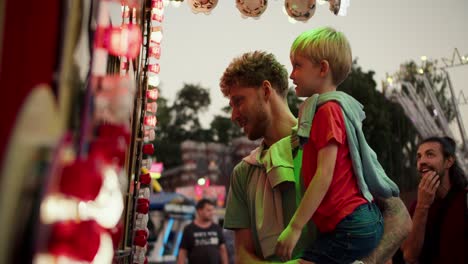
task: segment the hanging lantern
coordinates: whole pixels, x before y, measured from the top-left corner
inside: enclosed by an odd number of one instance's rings
[[[330,11],[336,15],[342,16],[346,16],[348,7],[350,6],[350,0],[328,0],[329,4],[329,7]]]
[[[201,13],[210,14],[211,12],[216,6],[218,2],[218,0],[188,0],[188,4],[190,7],[193,13]]]
[[[267,1],[265,0],[236,0],[236,6],[243,16],[257,18],[261,16],[266,9],[267,7]]]
[[[285,9],[289,17],[290,17],[298,21],[302,21],[305,22],[313,16],[315,12],[316,8],[316,1],[314,0],[285,0]]]

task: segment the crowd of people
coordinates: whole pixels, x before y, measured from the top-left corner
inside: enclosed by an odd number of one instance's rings
[[[224,228],[233,230],[235,235],[235,263],[389,263],[398,250],[406,263],[466,263],[467,180],[455,157],[456,143],[448,137],[433,137],[422,140],[417,151],[417,167],[420,178],[417,199],[408,211],[399,196],[399,188],[385,173],[374,152],[367,143],[362,128],[365,113],[361,104],[351,96],[337,90],[338,85],[346,79],[351,70],[352,54],[349,42],[343,33],[329,27],[322,27],[307,31],[298,36],[291,46],[290,55],[292,71],[289,77],[294,82],[296,94],[307,99],[301,104],[298,119],[292,114],[287,103],[288,75],[285,67],[278,62],[273,54],[262,51],[248,52],[234,59],[226,69],[220,81],[221,92],[230,100],[231,118],[251,140],[263,139],[261,145],[244,158],[233,170],[226,205]],[[188,255],[189,263],[227,263],[226,251],[220,229],[208,221],[203,224],[203,206],[197,208],[197,219],[185,230],[179,258],[181,264]],[[195,234],[201,234],[212,243],[200,245]],[[195,250],[211,256],[201,259]]]

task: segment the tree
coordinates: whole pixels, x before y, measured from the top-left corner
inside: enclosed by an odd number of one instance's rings
[[[171,109],[171,120],[170,124],[172,129],[171,133],[172,137],[169,137],[177,141],[180,141],[184,139],[189,139],[199,141],[209,140],[210,138],[209,131],[201,129],[199,118],[199,114],[207,110],[211,102],[208,89],[202,87],[198,85],[188,84],[184,84],[184,86],[177,94],[176,99]]]
[[[173,104],[169,107],[167,101],[162,95],[160,90],[160,95],[157,101],[158,105],[158,109],[157,114],[158,122],[156,130],[156,138],[154,142],[155,146],[155,154],[158,160],[163,162],[167,168],[173,167],[182,164],[180,145],[182,141],[190,139],[191,140],[209,142],[213,138],[211,130],[202,128],[199,119],[200,113],[206,111],[211,102],[208,89],[202,87],[198,85],[188,84],[184,84],[183,88],[179,91]]]
[[[216,115],[211,123],[211,130],[213,133],[213,141],[220,143],[227,145],[235,138],[243,136],[241,129],[230,119],[231,110],[231,106],[225,106],[222,110],[226,115]]]
[[[363,130],[369,145],[373,148],[377,155],[380,162],[387,173],[398,185],[403,191],[415,188],[416,179],[413,160],[416,156],[413,151],[414,147],[407,148],[415,145],[415,138],[416,132],[413,126],[405,115],[401,106],[388,100],[384,95],[376,90],[376,84],[373,79],[374,71],[363,72],[361,68],[354,61],[351,74],[339,87],[338,89],[346,92],[358,100],[364,107],[366,114],[366,118],[363,124]]]

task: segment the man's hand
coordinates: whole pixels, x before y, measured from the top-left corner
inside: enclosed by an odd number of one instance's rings
[[[295,228],[290,225],[288,225],[283,231],[279,237],[277,243],[275,252],[278,257],[283,261],[286,261],[291,259],[293,250],[296,245],[298,240],[300,237],[301,233],[301,229]]]
[[[425,209],[429,208],[432,204],[434,200],[436,192],[440,184],[440,179],[436,172],[431,170],[423,174],[422,177],[421,181],[418,187],[418,191],[417,208],[425,208]]]

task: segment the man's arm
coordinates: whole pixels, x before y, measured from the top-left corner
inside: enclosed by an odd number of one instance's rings
[[[186,259],[187,255],[187,250],[183,248],[180,248],[179,251],[177,259],[177,264],[185,264]]]
[[[384,219],[384,234],[377,248],[367,257],[361,260],[366,264],[373,263],[377,264],[384,263],[392,257],[407,236],[411,229],[411,219],[405,206],[400,198],[396,197],[394,197],[376,201],[382,212]]]
[[[264,261],[257,257],[255,254],[254,244],[252,234],[250,229],[236,229],[235,232],[235,263],[238,264],[267,264],[267,263],[271,264],[274,262]]]
[[[229,262],[228,263],[228,258],[227,249],[225,244],[221,244],[220,247],[220,248],[221,262],[223,264],[228,264]]]

